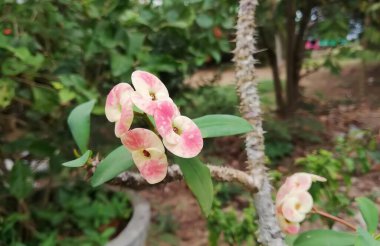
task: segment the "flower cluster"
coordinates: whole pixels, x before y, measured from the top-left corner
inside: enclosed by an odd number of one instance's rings
[[[312,174],[304,173],[296,173],[286,179],[285,183],[279,188],[276,198],[276,214],[281,227],[283,231],[289,234],[297,234],[300,229],[300,224],[305,218],[306,214],[310,212],[313,206],[313,200],[312,196],[307,192],[311,186],[313,181],[319,181],[323,182],[327,180],[323,177]]]
[[[170,97],[167,89],[163,83],[154,75],[144,71],[136,71],[132,73],[131,79],[134,89],[127,83],[120,83],[113,87],[107,97],[105,108],[106,117],[111,122],[115,122],[115,134],[130,152],[135,163],[140,172],[147,182],[153,184],[162,181],[166,176],[168,164],[164,146],[169,151],[175,155],[185,158],[192,158],[199,154],[203,146],[203,141],[200,130],[197,126],[190,118],[181,115],[179,110]],[[145,114],[153,117],[156,129],[149,130],[142,128],[138,128],[130,129],[134,116],[133,105],[142,110]],[[154,132],[151,130],[156,130],[159,134],[161,138]]]

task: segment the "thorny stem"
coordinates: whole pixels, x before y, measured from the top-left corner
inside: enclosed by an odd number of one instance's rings
[[[225,182],[235,182],[240,184],[248,190],[253,193],[257,192],[257,188],[255,185],[251,176],[244,172],[233,168],[220,166],[207,165],[210,171],[211,175],[215,180]],[[125,186],[131,188],[140,189],[145,187],[150,186],[146,181],[139,173],[127,171],[123,173],[108,183],[112,184],[110,185]],[[168,168],[168,172],[166,178],[160,183],[167,183],[183,179],[183,175],[178,165],[174,164]]]
[[[313,207],[312,210],[312,212],[320,215],[333,220],[342,224],[346,226],[351,229],[351,230],[355,232],[356,231],[356,227],[348,222],[338,217],[332,215],[326,212],[320,210],[315,207]]]

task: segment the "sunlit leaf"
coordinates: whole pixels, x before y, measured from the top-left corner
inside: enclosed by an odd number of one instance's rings
[[[237,116],[229,115],[216,114],[214,115],[207,115],[193,120],[200,129],[202,134],[203,138],[226,136],[235,135],[239,134],[246,133],[253,130],[253,128],[249,122],[242,118]]]
[[[95,172],[91,179],[91,183],[93,187],[98,186],[110,180],[115,177],[119,174],[129,169],[133,164],[133,162],[131,154],[124,146],[120,146],[114,150],[103,160],[97,165]]]
[[[312,231],[307,231],[299,235],[295,241],[293,246],[350,246],[354,245],[356,236],[357,235],[344,232],[340,232],[331,230],[310,230]]]
[[[175,162],[179,165],[182,172],[184,176],[185,181],[192,192],[198,201],[204,215],[206,216],[210,213],[213,200],[213,186],[210,172],[209,168],[205,165],[197,158],[185,159],[186,158],[175,157]]]
[[[358,197],[360,198],[356,198],[356,202],[357,202],[361,213],[366,223],[368,231],[372,233],[376,231],[379,219],[379,215],[377,207],[370,199],[363,197]]]
[[[91,112],[95,104],[95,100],[90,101],[82,104],[74,108],[71,112],[68,118],[68,124],[74,139],[80,149],[81,153],[86,153],[89,140],[90,130],[90,118]]]
[[[83,155],[78,158],[74,160],[69,161],[62,164],[63,166],[70,167],[79,167],[83,166],[87,162],[90,157],[92,152],[89,150],[87,150]]]

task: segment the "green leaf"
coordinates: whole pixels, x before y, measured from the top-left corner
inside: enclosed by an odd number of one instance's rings
[[[54,111],[55,111],[59,104],[57,95],[56,91],[50,88],[40,87],[33,87],[32,90],[33,98],[34,100],[33,109],[43,114],[48,114]]]
[[[208,115],[201,117],[197,118],[193,120],[200,129],[203,137],[204,138],[227,136],[245,133],[249,132],[253,130],[251,124],[244,119],[240,117],[231,115],[214,114],[216,115]]]
[[[361,213],[365,221],[367,226],[367,230],[371,233],[373,233],[376,231],[379,219],[379,214],[376,206],[370,199],[363,197],[358,197],[360,198],[356,198],[356,202],[357,202]]]
[[[380,242],[375,240],[368,232],[361,228],[358,228],[357,233],[358,231],[358,237],[357,237],[355,242],[355,246],[379,246],[380,244]]]
[[[209,168],[205,165],[197,158],[185,159],[186,158],[175,157],[175,162],[179,165],[182,172],[184,176],[185,181],[192,192],[198,201],[204,215],[208,216],[211,210],[213,199],[213,186],[210,172]]]
[[[293,246],[296,239],[297,239],[298,235],[286,235],[285,238],[286,245],[291,246]]]
[[[145,36],[145,34],[137,32],[128,32],[128,42],[129,40],[128,47],[128,56],[130,57],[135,54],[139,52],[140,52],[142,46],[144,42]]]
[[[132,68],[133,60],[129,57],[125,55],[120,54],[116,52],[113,52],[111,56],[111,69],[112,75],[116,77],[121,75],[124,73],[128,72]]]
[[[32,173],[29,166],[24,164],[20,161],[19,161],[17,162],[16,162],[11,171],[9,177],[10,193],[19,199],[23,199],[25,198],[32,192],[33,188],[33,182]]]
[[[87,150],[87,146],[89,141],[90,129],[90,115],[93,108],[95,104],[96,100],[91,100],[76,107],[72,110],[68,118],[68,124],[75,141],[80,149],[81,153],[85,153]]]
[[[196,22],[200,27],[204,28],[208,28],[212,26],[213,24],[213,19],[209,16],[204,14],[200,14],[198,17],[197,15]]]
[[[354,245],[355,240],[356,236],[353,234],[348,233],[344,232],[340,232],[331,230],[312,230],[303,233],[298,236],[294,243],[294,246],[349,246]]]
[[[5,79],[0,79],[0,108],[4,108],[11,104],[12,100],[14,97],[15,96],[16,82],[7,78],[3,78]]]
[[[91,183],[93,187],[98,186],[110,180],[115,177],[122,172],[128,170],[133,164],[133,162],[131,154],[124,146],[120,146],[114,150],[103,160],[99,163],[92,178],[91,179]]]
[[[84,165],[87,161],[91,155],[92,152],[89,150],[87,150],[82,156],[74,160],[69,161],[62,164],[63,166],[70,167],[80,167]]]

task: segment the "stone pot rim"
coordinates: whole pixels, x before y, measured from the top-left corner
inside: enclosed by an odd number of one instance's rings
[[[150,205],[147,200],[134,191],[129,189],[121,189],[117,187],[109,186],[106,188],[112,191],[125,192],[129,197],[131,201],[133,209],[133,213],[131,219],[123,230],[113,239],[106,244],[108,246],[119,246],[140,245],[135,243],[138,241],[145,242],[145,238],[141,238],[146,236],[149,228],[150,222],[151,212]]]

